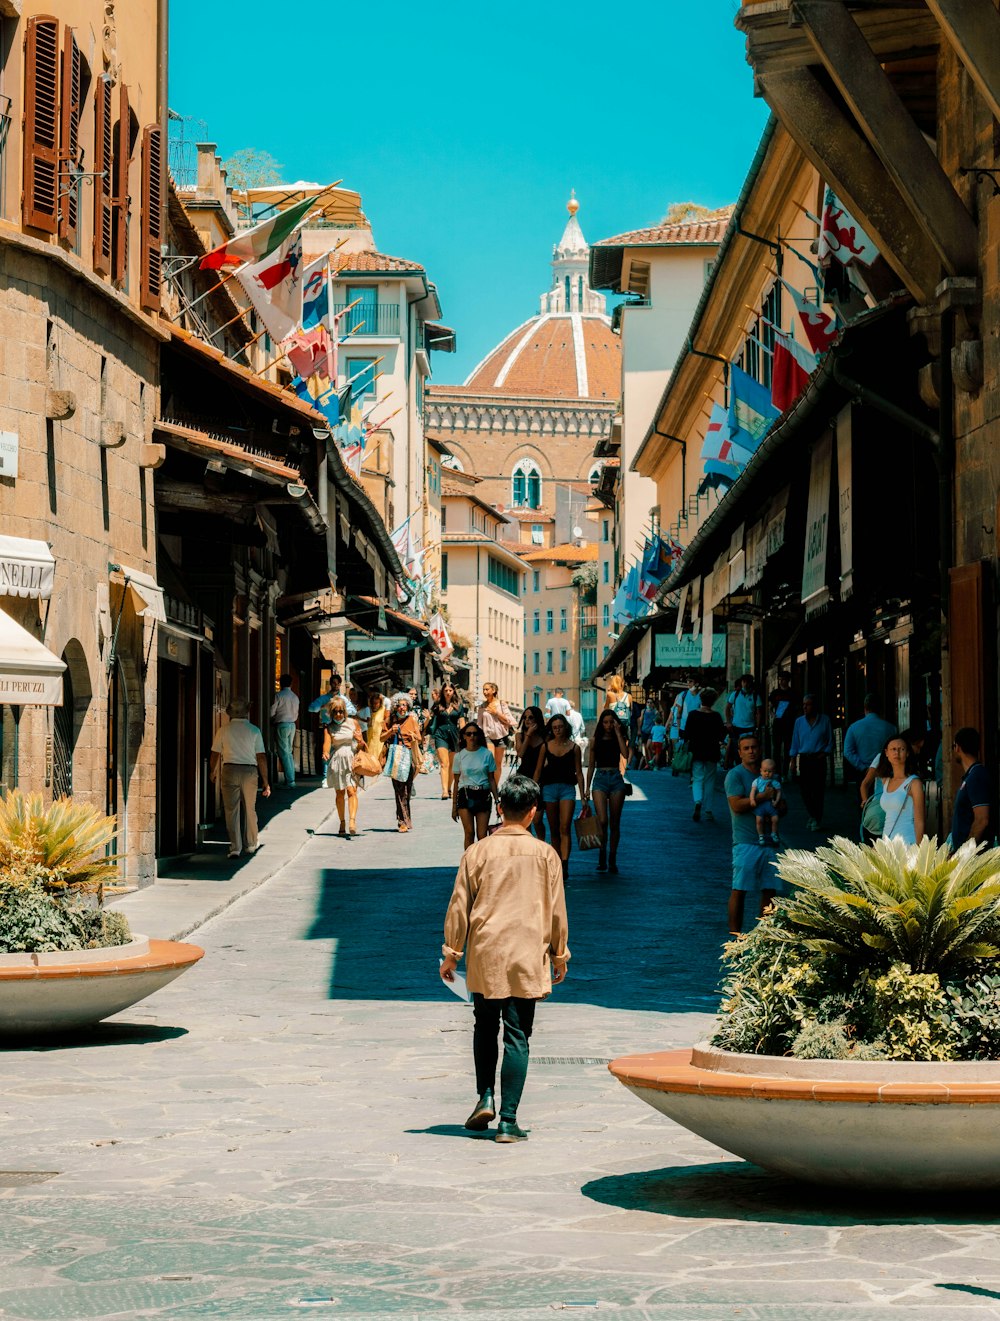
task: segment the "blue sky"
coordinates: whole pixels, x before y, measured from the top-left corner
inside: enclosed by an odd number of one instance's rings
[[[216,141],[223,156],[246,146],[267,150],[283,165],[284,179],[336,180],[360,191],[380,249],[421,262],[439,288],[445,320],[458,331],[457,355],[434,355],[435,380],[458,381],[507,333],[538,310],[538,296],[549,286],[551,250],[563,230],[571,187],[581,201],[579,220],[589,241],[657,222],[670,202],[693,200],[715,207],[735,199],[767,116],[763,102],[754,99],[743,39],[733,26],[737,0],[634,0],[628,5],[513,0],[501,7],[433,0],[420,6],[389,0],[370,6],[318,2],[307,7],[248,0],[233,8],[222,37],[207,28],[205,0],[171,0],[170,108],[196,121],[189,133]]]

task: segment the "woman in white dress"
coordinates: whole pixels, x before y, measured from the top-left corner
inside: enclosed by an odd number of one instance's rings
[[[884,747],[877,774],[881,786],[880,801],[885,817],[882,838],[895,838],[912,845],[922,841],[925,833],[925,798],[922,780],[914,773],[915,761],[909,739],[904,734],[891,737]]]
[[[353,771],[354,754],[366,746],[358,721],[347,716],[345,700],[338,695],[329,705],[330,723],[324,731],[323,756],[327,763],[327,785],[336,791],[336,804],[339,820],[339,836],[347,836],[348,828],[345,818],[345,800],[348,810],[350,836],[357,835],[356,822],[358,802],[356,782]]]

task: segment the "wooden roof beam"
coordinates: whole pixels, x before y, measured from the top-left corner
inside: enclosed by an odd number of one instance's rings
[[[941,264],[936,251],[889,178],[874,151],[844,108],[831,96],[813,68],[802,68],[769,73],[758,80],[765,98],[802,151],[875,241],[905,287],[919,303],[931,302],[940,279]]]
[[[948,275],[975,275],[979,271],[979,245],[976,225],[913,118],[906,109],[845,4],[835,0],[796,0],[795,11],[816,51],[909,208],[934,245]]]
[[[1000,15],[991,0],[927,0],[928,7],[935,16],[945,35],[986,101],[994,118],[1000,121]]]

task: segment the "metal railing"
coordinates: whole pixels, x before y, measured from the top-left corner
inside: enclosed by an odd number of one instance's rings
[[[353,334],[353,338],[358,339],[368,337],[399,337],[399,304],[358,304],[344,317],[340,324],[341,335]],[[335,316],[345,311],[350,303],[341,303],[333,305],[333,312]]]

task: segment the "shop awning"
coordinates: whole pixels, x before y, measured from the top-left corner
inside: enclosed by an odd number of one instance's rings
[[[0,594],[45,599],[50,599],[53,589],[55,562],[47,542],[3,535],[0,538]]]
[[[639,642],[653,623],[653,618],[644,618],[629,622],[611,649],[594,671],[592,679],[595,680],[615,672],[638,647]]]
[[[61,706],[63,699],[62,675],[66,668],[65,663],[29,632],[4,612],[0,610],[0,704],[16,706]]]
[[[109,565],[113,581],[126,586],[136,615],[145,616],[157,622],[166,622],[166,616],[163,590],[150,575],[124,565]]]

